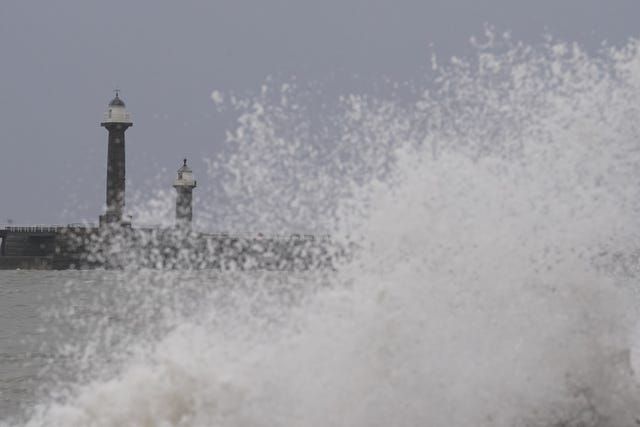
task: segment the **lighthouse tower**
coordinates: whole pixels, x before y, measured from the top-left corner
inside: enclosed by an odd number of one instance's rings
[[[125,131],[133,125],[129,113],[126,112],[125,104],[119,96],[118,90],[115,97],[108,105],[108,109],[104,114],[101,126],[106,128],[108,132],[108,148],[107,171],[106,200],[106,213],[100,217],[100,224],[123,224],[122,219],[125,201]]]
[[[176,225],[179,227],[190,227],[192,220],[192,194],[193,190],[196,186],[196,182],[194,178],[192,170],[187,165],[187,159],[185,158],[183,162],[183,166],[177,171],[177,178],[175,181],[173,187],[177,190],[176,209]]]

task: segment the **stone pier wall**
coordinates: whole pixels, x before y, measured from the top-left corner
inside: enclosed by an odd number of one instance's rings
[[[279,270],[299,270],[331,267],[339,251],[326,239],[318,239],[313,236],[278,239],[231,236],[224,234],[207,234],[172,228],[162,229],[153,229],[70,227],[63,227],[49,232],[2,231],[4,254],[0,254],[0,269],[44,269],[139,268],[247,270],[256,269]]]

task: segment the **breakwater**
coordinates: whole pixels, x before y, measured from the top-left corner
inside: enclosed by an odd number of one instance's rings
[[[331,244],[329,236],[301,235],[265,236],[258,234],[201,233],[184,228],[155,228],[103,227],[76,225],[62,226],[14,226],[0,228],[0,269],[40,269],[145,268],[168,268],[244,270],[248,269],[295,270],[330,266],[336,251]]]

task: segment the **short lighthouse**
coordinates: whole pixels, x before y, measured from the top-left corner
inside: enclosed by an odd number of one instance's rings
[[[192,170],[188,167],[186,158],[184,158],[182,167],[177,172],[177,178],[175,181],[173,187],[177,190],[176,209],[176,225],[179,227],[190,227],[192,220],[192,194],[193,190],[196,186],[196,182]]]
[[[104,114],[101,126],[107,129],[108,135],[107,175],[106,196],[106,213],[100,217],[100,224],[123,224],[122,220],[125,201],[125,131],[133,125],[130,115],[126,110],[125,104],[119,96],[117,89],[115,97],[109,104],[107,110]]]

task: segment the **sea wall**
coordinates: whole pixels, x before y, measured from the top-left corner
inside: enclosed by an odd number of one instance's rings
[[[0,270],[14,270],[19,269],[28,270],[48,270],[53,268],[53,261],[52,257],[26,256],[0,256]]]
[[[155,228],[138,229],[117,227],[61,227],[50,231],[3,230],[2,252],[0,252],[0,269],[30,268],[47,269],[84,269],[101,268],[114,269],[137,268],[248,270],[253,269],[282,270],[299,270],[331,266],[337,252],[327,237],[301,236],[294,235],[286,238],[269,238],[199,233],[185,229],[167,228],[161,229]]]

